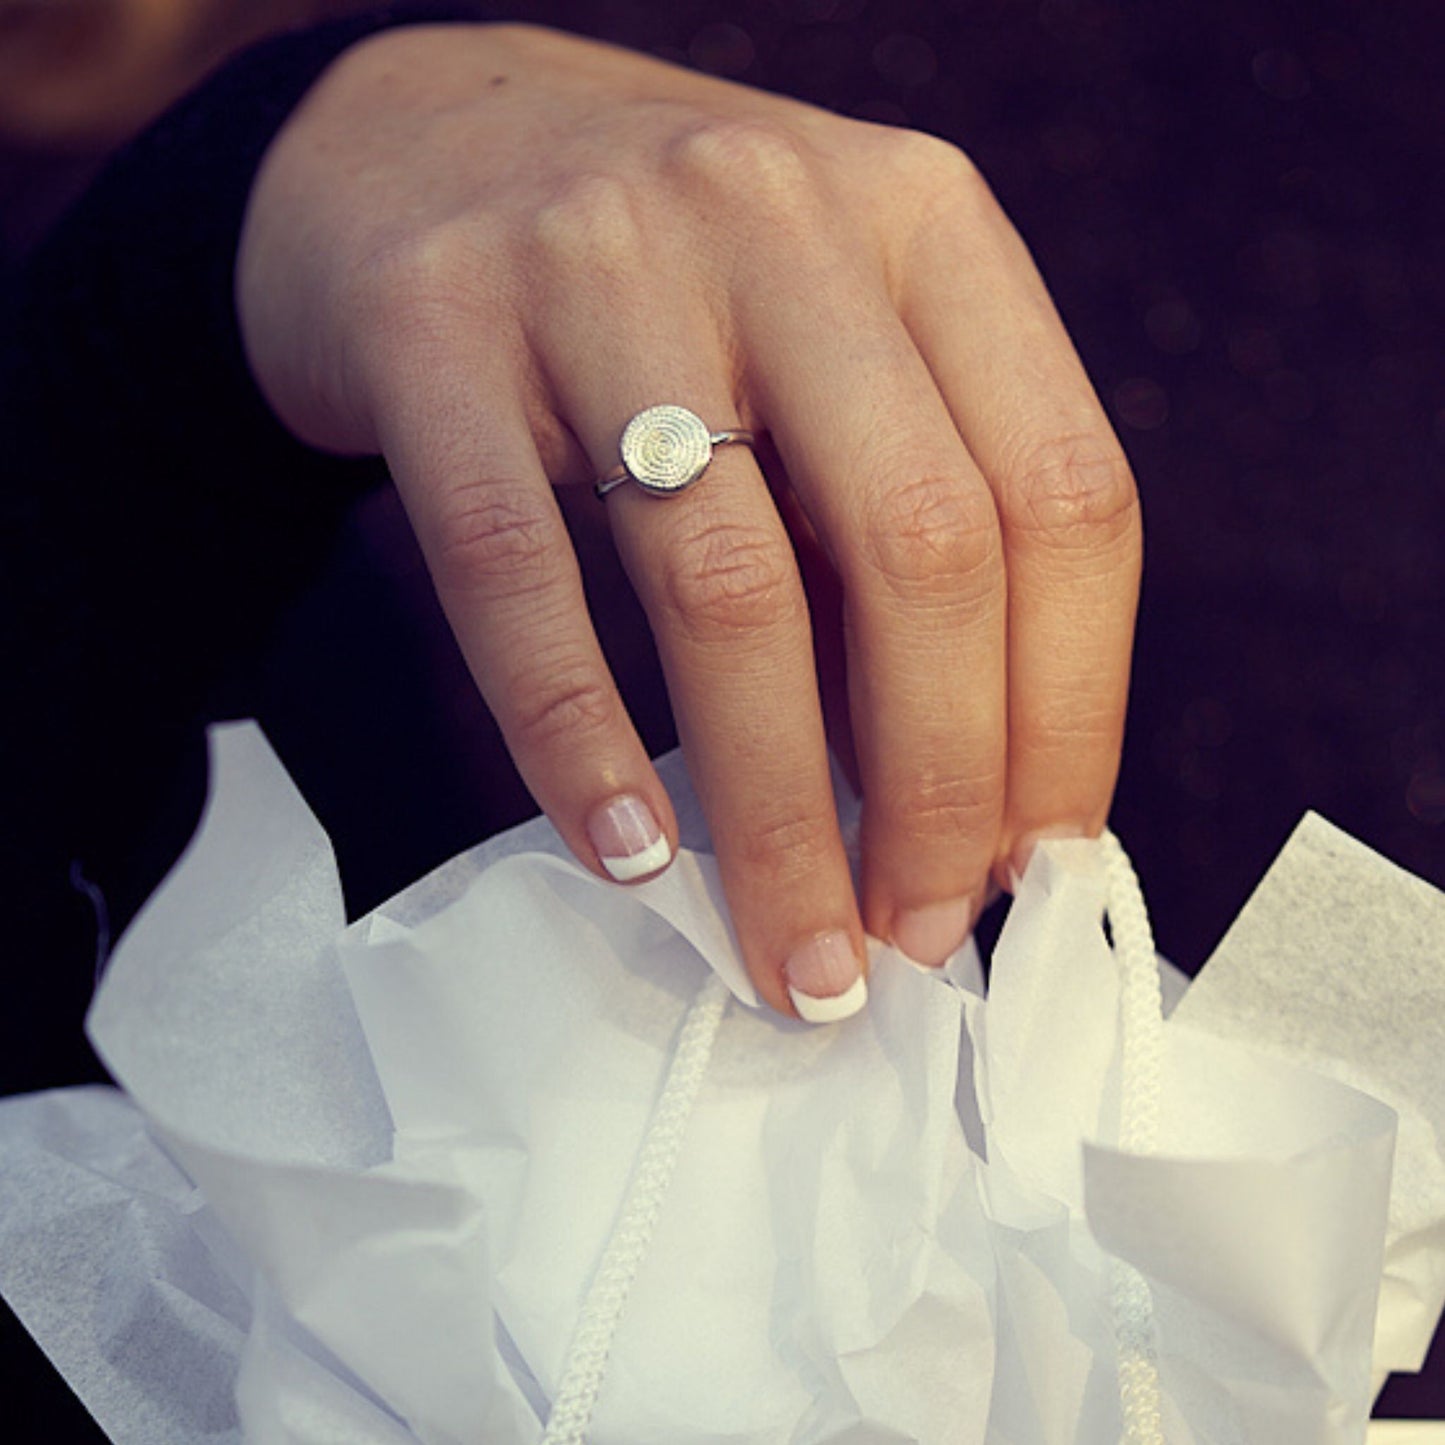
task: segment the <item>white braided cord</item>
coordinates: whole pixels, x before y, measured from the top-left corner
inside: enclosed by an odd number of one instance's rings
[[[647,1253],[731,994],[711,970],[686,1014],[673,1058],[618,1217],[581,1309],[541,1445],[582,1445],[603,1383],[608,1358],[636,1272]]]
[[[540,1445],[583,1445],[633,1280],[650,1244],[731,994],[717,976],[710,973],[688,1010],[659,1100],[618,1218],[583,1305]],[[1149,1153],[1157,1146],[1162,1051],[1162,994],[1152,931],[1137,876],[1118,838],[1108,831],[1102,837],[1107,883],[1107,908],[1120,975],[1121,1067],[1120,1147],[1130,1152]],[[1110,1259],[1110,1283],[1118,1357],[1118,1382],[1123,1423],[1122,1445],[1163,1445],[1160,1386],[1151,1296],[1146,1282],[1130,1264]]]
[[[1162,992],[1153,935],[1138,878],[1119,840],[1108,831],[1102,837],[1107,883],[1107,909],[1120,976],[1121,1084],[1120,1147],[1128,1152],[1146,1154],[1157,1148],[1163,1040]],[[1151,1293],[1143,1277],[1122,1259],[1110,1258],[1110,1284],[1118,1360],[1118,1382],[1123,1425],[1123,1445],[1164,1445],[1161,1412],[1161,1394]]]

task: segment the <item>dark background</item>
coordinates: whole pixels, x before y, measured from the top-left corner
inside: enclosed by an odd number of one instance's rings
[[[1144,502],[1147,556],[1129,731],[1113,823],[1136,859],[1163,950],[1191,973],[1202,963],[1304,810],[1313,808],[1422,877],[1445,888],[1445,248],[1445,113],[1438,75],[1445,25],[1436,3],[1106,3],[1102,0],[938,4],[820,0],[654,6],[619,3],[533,6],[528,13],[853,114],[938,132],[971,152],[1032,249],[1134,464]],[[236,662],[207,704],[208,716],[256,715],[335,840],[352,912],[365,910],[445,857],[530,812],[438,614],[394,499],[380,492],[359,506],[263,656]],[[73,952],[61,965],[32,965],[34,996],[6,1031],[2,1091],[97,1076],[78,1033],[91,971]],[[147,816],[134,819],[123,856],[85,862],[123,922],[184,843],[201,801],[203,759],[198,728]],[[12,150],[0,163],[10,193],[2,234],[12,265],[95,158]],[[595,608],[649,744],[672,745],[639,614],[600,558]],[[1445,1417],[1445,1348],[1422,1376],[1387,1387],[1387,1413]],[[77,894],[69,933],[93,938],[90,906]],[[54,1436],[60,1393],[34,1408]]]

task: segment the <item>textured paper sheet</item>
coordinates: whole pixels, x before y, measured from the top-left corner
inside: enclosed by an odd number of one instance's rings
[[[967,952],[940,978],[875,949],[870,1007],[845,1025],[815,1030],[753,1009],[681,762],[665,763],[689,850],[661,880],[626,891],[589,877],[540,821],[466,853],[347,930],[327,840],[253,726],[215,734],[212,802],[194,845],[121,944],[91,1016],[92,1038],[130,1094],[70,1090],[0,1104],[0,1288],[116,1441],[536,1441],[587,1285],[613,1224],[685,1011],[711,967],[735,992],[659,1224],[616,1338],[590,1440],[596,1445],[677,1445],[688,1440],[833,1445],[915,1440],[963,1445],[1114,1445],[1119,1427],[1107,1266],[1114,1253],[1141,1270],[1153,1292],[1169,1445],[1360,1445],[1375,1372],[1422,1357],[1438,1315],[1445,1191],[1430,1105],[1445,1096],[1445,1050],[1438,1047],[1442,898],[1320,822],[1308,820],[1166,1027],[1159,1156],[1119,1153],[1117,981],[1100,925],[1104,884],[1087,845],[1050,845],[1029,871],[995,955],[989,997]]]

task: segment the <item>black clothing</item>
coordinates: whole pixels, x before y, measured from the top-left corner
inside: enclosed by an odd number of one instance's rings
[[[10,697],[0,721],[7,830],[2,878],[21,915],[22,955],[8,961],[7,987],[21,990],[16,1027],[53,1010],[57,971],[65,969],[73,1045],[62,1057],[28,1058],[24,1038],[0,1038],[0,1090],[74,1080],[80,1042],[74,1005],[88,994],[94,921],[87,900],[70,886],[71,863],[103,887],[117,930],[157,881],[192,822],[203,775],[197,717],[238,657],[256,653],[325,558],[348,506],[387,477],[380,461],[330,458],[298,443],[279,425],[249,377],[233,305],[233,261],[252,180],[270,140],[321,71],[355,39],[398,20],[385,10],[262,43],[228,65],[118,155],[19,276],[0,331],[0,624]],[[190,768],[180,792],[175,771],[181,756]]]

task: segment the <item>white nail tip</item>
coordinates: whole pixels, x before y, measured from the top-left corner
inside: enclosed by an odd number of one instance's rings
[[[867,1000],[868,989],[865,979],[860,975],[843,993],[829,997],[816,997],[794,989],[789,990],[791,999],[800,1017],[806,1022],[820,1024],[836,1022],[852,1016],[863,1008]]]
[[[670,844],[665,835],[636,854],[612,857],[603,855],[600,860],[613,879],[620,882],[628,882],[658,871],[671,861],[672,855]]]

